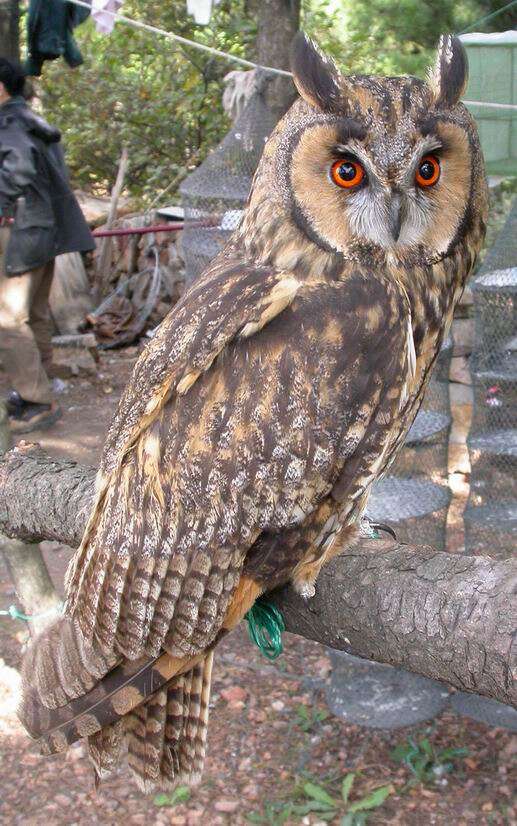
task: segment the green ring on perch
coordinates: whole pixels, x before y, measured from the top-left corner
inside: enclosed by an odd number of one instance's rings
[[[276,607],[269,603],[265,599],[259,598],[245,616],[248,626],[248,631],[250,639],[260,650],[264,656],[270,660],[274,660],[283,653],[282,634],[285,630],[285,625],[282,614]]]

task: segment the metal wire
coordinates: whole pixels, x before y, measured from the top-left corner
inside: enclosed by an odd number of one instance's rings
[[[505,559],[512,557],[517,546],[517,268],[517,198],[505,224],[484,262],[472,285],[475,315],[475,346],[470,361],[474,395],[473,419],[468,441],[471,466],[470,495],[464,515],[467,553],[480,553]]]
[[[491,13],[481,18],[457,34],[464,34],[473,30],[480,26],[489,20],[497,16],[512,7],[517,4],[517,0],[510,0],[512,1]]]

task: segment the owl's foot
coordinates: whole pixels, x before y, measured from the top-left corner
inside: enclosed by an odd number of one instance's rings
[[[295,590],[302,598],[307,599],[314,597],[315,593],[315,584],[307,581],[297,581],[292,584]]]
[[[389,534],[397,542],[397,537],[395,532],[391,526],[385,524],[372,521],[364,517],[361,523],[361,535],[371,538],[379,538],[378,535],[380,531]]]

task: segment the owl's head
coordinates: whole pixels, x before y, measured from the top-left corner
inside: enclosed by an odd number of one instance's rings
[[[353,253],[354,249],[374,248],[396,254],[418,251],[420,260],[432,261],[447,254],[466,231],[475,202],[483,185],[483,166],[475,124],[465,107],[459,101],[467,82],[467,59],[460,41],[451,35],[441,37],[435,63],[425,82],[411,77],[342,76],[334,63],[323,55],[309,38],[300,33],[293,45],[292,66],[295,83],[301,96],[277,128],[264,161],[275,198],[306,237],[326,251]]]

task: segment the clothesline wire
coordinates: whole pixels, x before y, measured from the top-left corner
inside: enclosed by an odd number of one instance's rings
[[[504,104],[492,102],[488,102],[469,100],[463,100],[464,103],[474,106],[489,107],[493,108],[502,109],[517,110],[517,104]]]
[[[292,78],[292,72],[272,67],[264,66],[195,41],[190,40],[174,33],[141,21],[130,18],[117,12],[106,10],[103,13],[111,15],[114,19],[127,24],[133,27],[183,44],[240,64],[249,68],[261,68],[268,72]],[[465,100],[466,104],[500,109],[517,110],[517,105]],[[91,9],[91,4],[85,0],[67,0],[72,4],[82,7]],[[517,0],[513,0],[510,3],[478,22],[485,20],[516,4]]]

